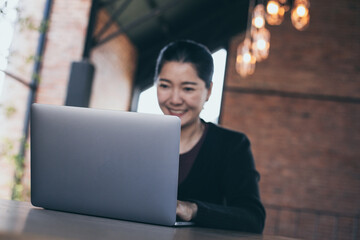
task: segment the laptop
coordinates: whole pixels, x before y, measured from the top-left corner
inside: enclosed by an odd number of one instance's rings
[[[180,119],[176,117],[141,113],[38,104],[32,104],[31,111],[31,202],[34,206],[48,209],[125,220],[169,226],[180,226],[193,224],[188,222],[176,222],[180,129]]]

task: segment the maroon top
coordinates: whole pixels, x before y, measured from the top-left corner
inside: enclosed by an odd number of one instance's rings
[[[178,183],[179,185],[185,180],[189,173],[198,154],[205,139],[208,128],[208,124],[206,122],[205,124],[205,128],[203,134],[195,146],[189,151],[180,155],[179,162],[179,174]]]

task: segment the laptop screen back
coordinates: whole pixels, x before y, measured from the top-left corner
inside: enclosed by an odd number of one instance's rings
[[[33,205],[50,209],[91,215],[165,225],[173,225],[176,219],[176,210],[178,175],[180,121],[177,117],[128,112],[33,104],[31,115],[31,200]]]

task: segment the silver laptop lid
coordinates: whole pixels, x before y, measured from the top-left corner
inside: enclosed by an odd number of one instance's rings
[[[33,104],[31,111],[31,201],[34,206],[63,211],[165,225],[174,225],[176,218],[180,129],[180,119],[176,117],[128,112],[103,110],[84,108]]]

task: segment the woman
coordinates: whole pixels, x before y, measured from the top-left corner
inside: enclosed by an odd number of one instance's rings
[[[259,175],[256,170],[250,148],[250,142],[244,134],[222,128],[211,123],[204,122],[199,115],[205,103],[210,97],[212,88],[213,60],[210,51],[204,46],[192,41],[176,41],[164,47],[160,53],[157,61],[155,77],[157,84],[157,94],[160,107],[164,114],[179,116],[181,123],[180,158],[177,215],[182,220],[191,221],[200,226],[229,229],[259,233],[263,231],[265,219],[265,211],[260,201],[258,186]]]

